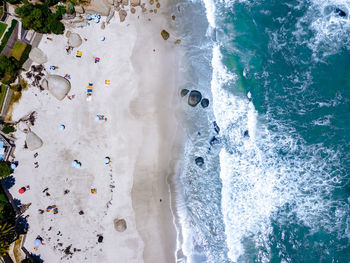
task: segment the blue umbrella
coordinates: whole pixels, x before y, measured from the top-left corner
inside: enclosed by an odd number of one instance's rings
[[[34,242],[34,246],[40,246],[42,243],[40,239],[35,239]]]
[[[76,168],[80,168],[81,167],[81,163],[79,161],[76,166]]]
[[[102,35],[100,38],[101,41],[104,41],[105,39],[104,35],[103,37]]]
[[[64,129],[65,131],[65,124],[64,126],[63,124],[59,126],[59,129],[63,131]]]
[[[109,164],[110,162],[110,158],[109,157],[105,157],[104,162],[105,160],[105,164]]]
[[[98,121],[99,120],[99,116],[97,114],[95,117],[95,121]]]
[[[72,166],[75,167],[76,167],[77,163],[77,161],[75,159],[72,163]]]
[[[17,167],[16,164],[12,163],[11,162],[10,168],[13,170]]]

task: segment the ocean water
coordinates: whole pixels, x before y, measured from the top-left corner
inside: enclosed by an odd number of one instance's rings
[[[178,179],[178,211],[181,240],[178,245],[178,262],[350,262],[350,71],[350,0],[194,0],[178,2],[174,8],[177,18],[176,23],[187,51],[182,68],[187,77],[184,82],[184,87],[198,90],[210,100],[210,106],[204,109],[199,105],[186,111],[186,115],[193,125],[187,132],[188,136],[181,174]],[[195,163],[195,157],[204,157],[204,166],[198,167]],[[215,131],[213,121],[217,123],[221,131]]]

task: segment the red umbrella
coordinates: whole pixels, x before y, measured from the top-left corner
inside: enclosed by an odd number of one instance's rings
[[[22,194],[27,190],[23,187],[21,188],[20,188],[18,192],[21,194]]]

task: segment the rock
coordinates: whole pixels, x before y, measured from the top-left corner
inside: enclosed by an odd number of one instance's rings
[[[122,3],[122,0],[117,0],[118,3]]]
[[[84,14],[85,11],[83,7],[79,5],[75,6],[74,5],[75,12],[79,14]]]
[[[202,96],[200,92],[196,90],[192,90],[189,95],[188,100],[188,104],[193,107],[197,106],[198,102],[199,104],[202,98]]]
[[[152,5],[154,4],[154,0],[149,0],[149,4]]]
[[[65,35],[68,39],[69,38],[71,34],[71,31],[68,30]]]
[[[140,4],[140,0],[130,0],[130,5],[136,7],[134,6],[139,6]]]
[[[127,225],[125,220],[123,219],[115,219],[114,222],[114,226],[115,230],[119,232],[123,232],[127,229]]]
[[[342,10],[338,8],[336,8],[335,11],[335,13],[342,17],[346,17],[346,12],[345,12]]]
[[[57,99],[59,100],[63,100],[69,92],[71,88],[71,84],[70,83],[67,79],[61,76],[57,75],[47,75],[46,77],[48,84],[48,89],[51,94]]]
[[[75,18],[76,17],[76,13],[75,12],[72,14],[67,14],[67,13],[62,15],[62,19],[65,20],[71,20]]]
[[[40,137],[33,132],[31,131],[27,133],[25,143],[26,141],[27,148],[32,151],[36,150],[42,146],[43,144],[43,143]]]
[[[186,96],[189,92],[189,90],[187,89],[182,89],[180,93],[181,97],[182,97]]]
[[[160,8],[160,3],[157,3],[156,6],[156,8]]]
[[[151,8],[150,13],[153,13],[153,9],[152,10]]]
[[[29,54],[29,58],[36,63],[41,64],[46,63],[48,61],[47,57],[44,52],[40,49],[36,47],[32,48],[32,49]]]
[[[101,29],[105,29],[105,22],[102,22],[101,25]]]
[[[82,39],[79,34],[75,33],[71,33],[68,40],[68,44],[73,47],[79,47],[82,43]]]
[[[101,236],[98,236],[98,242],[101,243],[103,242],[103,236],[99,235]]]
[[[120,22],[121,22],[125,21],[126,15],[127,17],[127,12],[125,10],[121,9],[119,12]]]
[[[178,38],[175,42],[175,44],[180,44],[181,42],[180,38],[179,40]]]
[[[79,215],[83,215],[84,214],[83,210],[80,210],[79,213]]]
[[[201,100],[201,105],[204,109],[205,108],[209,106],[209,100],[205,98]]]
[[[217,134],[219,134],[220,130],[219,126],[217,124],[215,120],[213,123],[214,129]]]
[[[134,13],[135,15],[136,9],[132,7],[130,10],[133,15]]]
[[[204,164],[204,159],[201,157],[197,157],[195,160],[196,165],[200,167]]]
[[[168,39],[170,35],[166,30],[162,30],[161,33],[161,35],[165,41],[166,40]]]
[[[247,130],[245,130],[243,136],[245,137],[249,137],[249,131]]]
[[[129,0],[122,0],[122,4],[125,6],[127,6],[129,4]]]
[[[121,9],[118,5],[116,8],[115,6],[115,11],[119,12]]]
[[[155,9],[153,10],[155,14],[157,13],[157,9]]]
[[[216,138],[214,135],[211,140],[209,142],[211,146],[218,145],[216,144],[220,144],[221,140]]]
[[[42,88],[46,90],[48,90],[48,81],[46,79],[42,79],[41,84]]]
[[[176,16],[174,15],[172,15],[172,20],[175,20],[176,18]]]

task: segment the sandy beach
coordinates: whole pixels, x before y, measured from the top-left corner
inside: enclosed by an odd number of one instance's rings
[[[58,100],[45,90],[41,91],[36,87],[29,87],[22,95],[20,102],[13,107],[12,120],[16,121],[30,112],[36,111],[36,122],[31,128],[43,141],[43,146],[34,152],[24,148],[25,134],[18,129],[15,135],[17,139],[15,155],[19,165],[14,174],[15,184],[10,190],[11,194],[23,204],[32,204],[24,214],[29,224],[25,245],[28,251],[37,255],[46,262],[175,262],[176,233],[171,212],[168,181],[168,176],[172,174],[181,149],[182,131],[175,118],[179,102],[176,80],[179,76],[178,67],[182,47],[173,43],[177,40],[172,36],[166,41],[161,37],[160,30],[171,28],[171,19],[165,3],[161,2],[158,13],[142,13],[140,7],[135,14],[129,14],[122,24],[116,15],[103,31],[100,24],[90,23],[88,27],[68,29],[86,39],[80,47],[67,54],[67,38],[63,35],[45,35],[38,47],[48,56],[48,62],[44,64],[48,74],[70,75],[71,90],[68,95],[73,99]],[[125,219],[128,227],[124,232],[117,232],[112,221],[116,219]],[[87,85],[93,83],[92,101],[86,101]],[[48,212],[40,213],[39,209],[45,210],[50,205],[56,205],[58,213]],[[33,242],[39,234],[43,239],[43,244],[36,249]],[[72,167],[72,160],[79,160],[82,165],[79,169]],[[30,188],[23,194],[18,194],[18,189],[29,184]],[[107,120],[95,120],[95,115],[103,115]],[[104,161],[106,156],[110,157],[111,163],[106,165]],[[100,57],[100,63],[94,63],[94,57]],[[82,52],[81,58],[76,57],[77,50]],[[56,70],[49,70],[51,65],[58,66]],[[98,236],[103,236],[103,242],[98,243]],[[96,189],[97,194],[91,194],[91,189]],[[58,129],[63,124],[66,130]],[[104,83],[110,79],[110,86]],[[99,40],[101,36],[105,37],[104,41]],[[40,167],[35,168],[36,161]]]

